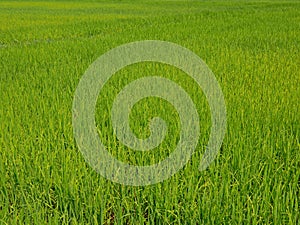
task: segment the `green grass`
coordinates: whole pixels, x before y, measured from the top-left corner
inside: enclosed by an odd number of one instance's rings
[[[137,3],[133,1],[65,2],[6,2],[0,1],[0,203],[0,224],[230,224],[300,224],[300,146],[299,141],[300,123],[299,119],[300,71],[300,1],[144,1]],[[106,180],[90,168],[79,151],[73,138],[72,121],[72,103],[75,90],[81,77],[89,65],[102,54],[115,47],[132,41],[153,39],[174,42],[192,50],[204,60],[214,73],[222,88],[226,102],[228,127],[224,143],[216,160],[205,172],[198,172],[198,166],[208,140],[210,128],[209,107],[200,89],[181,72],[172,67],[155,63],[144,63],[127,67],[117,73],[104,88],[97,102],[96,119],[100,138],[106,143],[110,152],[120,160],[140,165],[156,163],[164,158],[173,150],[178,138],[178,117],[172,106],[166,102],[153,98],[140,102],[133,110],[130,118],[133,131],[140,137],[149,136],[148,119],[158,114],[168,122],[170,133],[160,147],[147,154],[137,153],[121,145],[113,135],[109,114],[112,101],[119,90],[131,81],[139,77],[156,74],[174,80],[188,92],[197,106],[200,120],[201,137],[195,153],[188,164],[174,176],[159,184],[142,187],[125,186]]]

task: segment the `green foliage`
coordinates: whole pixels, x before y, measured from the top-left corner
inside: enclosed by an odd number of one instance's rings
[[[262,2],[244,1],[150,1],[48,2],[0,2],[0,192],[0,224],[222,224],[300,224],[299,204],[300,188],[299,120],[300,72],[300,1],[266,1]],[[132,129],[140,138],[149,136],[148,119],[158,114],[168,122],[170,134],[161,146],[148,154],[137,153],[121,145],[113,135],[110,119],[110,106],[117,92],[129,82],[141,76],[160,75],[174,80],[187,91],[197,106],[200,119],[201,136],[196,152],[189,163],[174,176],[162,183],[144,187],[131,187],[113,183],[101,177],[86,164],[73,139],[72,122],[72,102],[75,89],[81,77],[87,68],[98,56],[119,45],[133,41],[151,39],[163,40],[177,43],[190,49],[200,56],[214,72],[223,90],[227,108],[228,129],[221,151],[213,165],[203,172],[197,170],[208,139],[210,127],[209,109],[203,93],[183,73],[171,67],[154,63],[144,63],[127,67],[117,73],[105,87],[98,99],[96,121],[100,137],[106,142],[109,151],[120,160],[142,165],[156,163],[173,151],[178,137],[178,115],[168,103],[154,98],[143,101],[136,105],[130,116]]]

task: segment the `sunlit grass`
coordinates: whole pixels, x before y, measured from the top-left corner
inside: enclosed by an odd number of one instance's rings
[[[0,2],[0,172],[0,224],[108,224],[112,223],[129,224],[298,224],[300,220],[299,206],[300,172],[299,138],[300,54],[300,1],[274,1],[256,2],[252,1],[184,2],[177,1],[145,2],[78,2]],[[107,144],[110,152],[120,160],[142,165],[155,163],[168,155],[176,144],[178,117],[171,106],[157,99],[141,102],[132,110],[132,130],[142,137],[148,136],[147,118],[159,114],[169,122],[171,134],[160,148],[149,154],[141,155],[116,143],[110,125],[109,107],[118,90],[132,80],[145,75],[159,75],[169,78],[183,86],[196,104],[200,119],[200,141],[191,161],[178,173],[162,183],[144,187],[129,187],[113,183],[101,177],[88,166],[77,147],[73,137],[72,122],[72,102],[75,89],[88,66],[103,53],[119,45],[133,41],[154,39],[174,42],[190,49],[202,58],[213,71],[222,88],[226,102],[228,128],[222,148],[215,162],[204,173],[197,170],[208,139],[210,124],[208,105],[200,90],[181,72],[169,66],[150,63],[129,66],[113,76],[98,98],[96,121],[100,136]]]

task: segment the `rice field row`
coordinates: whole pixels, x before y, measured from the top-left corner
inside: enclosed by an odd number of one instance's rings
[[[64,1],[0,1],[0,134],[0,224],[292,224],[300,224],[300,146],[299,141],[300,123],[299,119],[300,73],[300,1],[219,1]],[[147,165],[159,162],[172,152],[178,140],[179,117],[170,103],[156,98],[145,99],[134,107],[130,116],[130,125],[134,133],[142,139],[149,135],[148,120],[156,115],[162,117],[169,124],[169,132],[164,141],[159,147],[146,153],[133,151],[120,143],[114,135],[110,118],[110,111],[114,97],[129,83],[138,78],[155,74],[170,79],[180,85],[190,96],[197,107],[200,123],[200,139],[194,155],[185,167],[169,179],[159,184],[138,187],[126,186],[106,180],[89,167],[80,152],[73,137],[72,118],[72,103],[76,87],[88,66],[102,54],[119,45],[138,40],[162,40],[176,43],[190,49],[203,59],[214,73],[223,91],[227,110],[227,131],[221,150],[213,164],[205,171],[199,172],[198,167],[209,137],[211,122],[208,104],[201,90],[180,70],[164,64],[146,62],[129,66],[116,73],[106,85],[98,98],[95,119],[100,138],[107,146],[109,152],[119,160],[137,165]]]

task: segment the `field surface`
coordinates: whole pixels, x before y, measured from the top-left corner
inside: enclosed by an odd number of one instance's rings
[[[0,224],[291,224],[300,224],[300,112],[299,108],[300,86],[300,1],[236,1],[65,1],[0,1]],[[133,187],[111,182],[98,174],[86,163],[74,140],[72,124],[72,103],[76,87],[88,66],[102,54],[119,45],[140,40],[162,40],[176,43],[190,49],[203,59],[214,73],[223,91],[227,110],[227,131],[221,150],[213,164],[205,171],[199,172],[198,167],[209,137],[211,122],[208,104],[201,90],[181,71],[171,66],[152,62],[131,65],[117,72],[101,91],[97,102],[95,119],[100,139],[105,143],[109,152],[119,160],[136,165],[148,165],[157,163],[169,155],[174,149],[178,140],[179,118],[174,107],[166,101],[156,98],[143,99],[134,107],[130,115],[130,125],[134,133],[141,138],[149,136],[149,119],[155,116],[161,116],[169,126],[168,134],[160,146],[149,152],[136,152],[123,145],[115,137],[110,119],[111,107],[115,96],[128,83],[139,77],[157,75],[168,78],[179,84],[191,97],[199,113],[201,135],[196,150],[187,165],[175,175],[161,183],[145,186]]]

